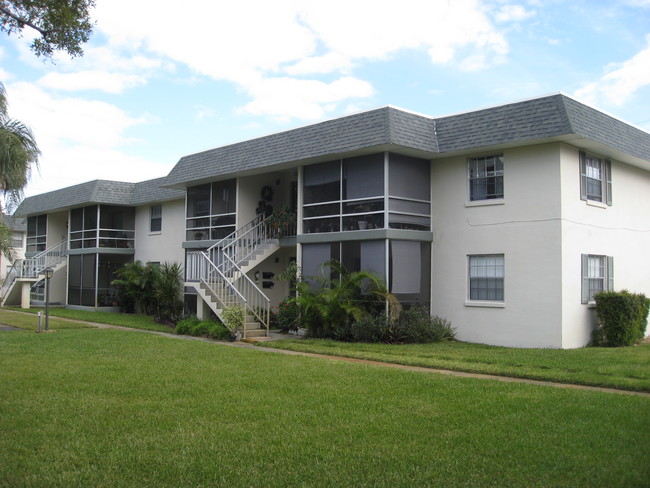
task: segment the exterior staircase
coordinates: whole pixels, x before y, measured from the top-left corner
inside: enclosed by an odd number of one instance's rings
[[[29,308],[30,303],[29,290],[36,283],[44,279],[44,270],[49,267],[55,273],[67,264],[67,240],[63,240],[57,244],[41,252],[30,258],[16,261],[8,273],[0,289],[0,303],[2,306],[19,304],[24,308]],[[27,286],[27,292],[22,291],[25,286]]]
[[[241,306],[245,314],[241,330],[243,339],[268,336],[270,313],[270,300],[246,274],[261,262],[280,249],[279,236],[295,235],[295,230],[282,229],[282,233],[278,233],[274,226],[269,225],[269,220],[260,215],[205,251],[188,252],[186,266],[186,285],[195,288],[199,296],[222,321],[223,311],[231,307]]]

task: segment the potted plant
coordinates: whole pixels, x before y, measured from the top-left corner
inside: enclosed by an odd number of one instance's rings
[[[230,340],[232,341],[236,340],[239,333],[239,329],[243,328],[244,324],[244,311],[243,307],[239,306],[233,306],[225,309],[222,314],[223,323],[230,333]]]
[[[295,232],[296,216],[286,205],[277,210],[269,217],[266,220],[269,231],[273,236],[279,238],[294,235]]]
[[[358,225],[360,230],[366,230],[368,227],[368,223],[367,216],[360,216],[360,220],[358,221]],[[370,206],[367,204],[362,204],[355,207],[355,213],[364,213],[370,211]]]

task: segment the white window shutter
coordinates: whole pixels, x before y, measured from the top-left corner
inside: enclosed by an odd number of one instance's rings
[[[580,177],[580,196],[581,200],[587,200],[587,190],[586,167],[586,153],[583,151],[579,151],[579,159],[580,165],[579,163]]]
[[[606,201],[607,205],[612,206],[612,188],[611,165],[611,161],[607,159],[605,161],[605,173],[606,189],[605,187]]]
[[[606,290],[609,291],[614,291],[614,272],[613,257],[608,255],[607,260],[607,286]]]
[[[582,285],[581,290],[582,294],[581,299],[581,303],[587,304],[589,300],[589,290],[588,267],[588,254],[582,254],[581,257],[582,267],[581,265]]]

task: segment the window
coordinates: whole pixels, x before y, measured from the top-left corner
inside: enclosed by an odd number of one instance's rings
[[[23,237],[22,233],[18,232],[13,232],[12,235],[12,247],[17,248],[22,248],[23,244]]]
[[[161,232],[162,224],[162,209],[161,205],[155,205],[150,207],[150,232]]]
[[[612,204],[611,160],[601,159],[580,151],[579,155],[580,159],[581,188],[580,189],[582,200],[600,202],[611,206]]]
[[[317,233],[391,228],[411,230],[430,230],[431,225],[430,194],[430,161],[389,153],[377,153],[363,156],[305,166],[303,170],[303,233]]]
[[[492,155],[483,157],[471,158],[468,161],[469,187],[470,201],[476,201],[494,199],[502,199],[504,196],[504,190],[503,177],[504,173],[503,166],[503,155]]]
[[[469,300],[482,301],[493,301],[504,302],[504,255],[500,255],[477,255],[469,256]]]
[[[613,258],[608,256],[582,254],[582,303],[586,303],[593,302],[596,294],[603,291],[611,291],[614,289],[613,278]]]
[[[47,215],[38,215],[40,216],[30,217],[27,220],[27,252],[40,252],[46,250],[47,230]]]
[[[193,187],[187,188],[186,211],[186,240],[190,241],[207,240],[220,240],[235,231],[236,211],[236,200],[237,188],[236,179],[232,179]]]

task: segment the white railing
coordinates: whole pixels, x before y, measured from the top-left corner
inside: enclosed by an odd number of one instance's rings
[[[244,338],[247,338],[247,317],[252,316],[268,331],[270,318],[270,301],[248,276],[244,273],[238,265],[228,258],[222,261],[222,266],[218,266],[210,258],[207,252],[198,251],[196,252],[188,252],[186,264],[186,280],[192,282],[199,282],[205,285],[210,293],[218,302],[222,309],[238,306],[242,307],[244,311]],[[224,254],[219,254],[223,258]]]
[[[14,283],[17,279],[37,279],[42,273],[45,268],[55,266],[61,262],[65,257],[67,253],[67,240],[64,240],[59,243],[41,252],[30,258],[16,261],[7,275],[2,285],[1,292],[2,302]]]
[[[270,240],[295,234],[295,224],[283,225],[278,228],[270,228],[264,216],[260,215],[254,219],[219,241],[206,251],[188,252],[186,266],[186,281],[203,283],[224,308],[235,306],[243,307],[245,316],[244,337],[246,337],[246,318],[251,316],[261,324],[268,332],[270,320],[270,300],[246,274],[241,267],[242,263],[252,258],[256,251]]]
[[[7,274],[1,288],[0,293],[1,296],[0,303],[4,303],[5,298],[10,289],[12,285],[18,277],[20,273],[20,269],[22,268],[22,259],[14,263],[10,270]]]
[[[57,265],[66,255],[68,249],[67,246],[67,240],[64,240],[59,243],[32,257],[23,261],[23,272],[21,278],[37,278],[45,268]]]

